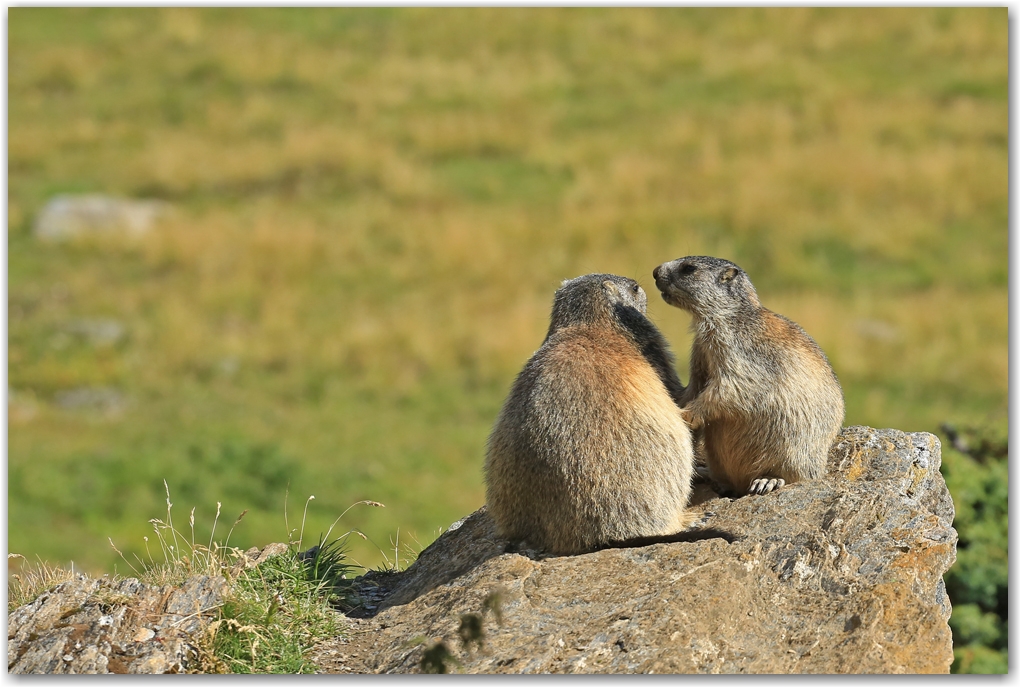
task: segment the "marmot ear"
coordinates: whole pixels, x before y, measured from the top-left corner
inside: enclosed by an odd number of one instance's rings
[[[617,284],[610,280],[604,280],[603,285],[606,294],[610,301],[618,301],[622,299],[622,295]]]
[[[738,270],[732,267],[725,270],[722,274],[720,281],[723,283],[727,283],[733,280],[738,274]]]

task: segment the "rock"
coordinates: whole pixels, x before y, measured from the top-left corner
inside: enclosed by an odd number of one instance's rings
[[[93,346],[100,347],[106,347],[115,345],[123,339],[126,333],[124,325],[117,320],[102,318],[95,319],[79,319],[71,321],[66,325],[65,330],[70,335],[83,339]]]
[[[532,552],[508,553],[483,508],[442,535],[404,573],[370,573],[356,580],[358,595],[371,600],[356,616],[350,639],[335,639],[317,646],[312,655],[322,672],[389,673],[421,672],[423,661],[433,670],[487,673],[946,673],[953,659],[951,632],[947,623],[951,609],[941,576],[956,559],[953,504],[940,472],[940,441],[930,434],[852,427],[845,429],[831,451],[827,478],[784,487],[769,495],[729,500],[699,484],[694,503],[700,520],[684,541],[655,543],[644,547],[607,549],[584,555],[541,558]]]
[[[116,415],[124,409],[125,401],[123,394],[119,391],[110,387],[80,387],[73,389],[60,391],[55,394],[54,401],[57,406],[66,410],[81,410],[99,412],[109,415]]]
[[[394,579],[400,583],[388,593],[380,594],[386,587],[377,583],[365,592],[378,599],[380,609],[408,603],[427,591],[451,581],[487,560],[503,553],[508,543],[496,535],[493,521],[486,515],[484,508],[479,511],[452,524],[444,535],[444,546],[431,546],[422,551],[413,565],[400,576],[379,574],[369,576],[370,580]]]
[[[270,557],[286,553],[289,549],[288,545],[283,543],[272,543],[260,549],[257,547],[252,547],[245,552],[232,567],[230,573],[230,577],[236,577],[243,570],[253,568],[261,564]]]
[[[8,422],[14,424],[22,424],[31,421],[37,415],[38,409],[38,404],[34,394],[31,390],[27,391],[16,390],[8,386],[7,400],[8,404]]]
[[[150,230],[159,218],[167,212],[169,206],[165,202],[153,200],[132,200],[99,195],[59,195],[49,201],[36,218],[33,230],[36,237],[43,240],[62,240],[86,234],[122,232],[133,235],[140,235]]]
[[[180,587],[152,587],[130,578],[116,582],[107,577],[93,579],[81,575],[42,594],[34,601],[11,612],[8,619],[8,673],[180,673],[194,670],[201,651],[197,638],[221,603],[227,588],[227,581],[221,576],[197,576],[190,578]]]

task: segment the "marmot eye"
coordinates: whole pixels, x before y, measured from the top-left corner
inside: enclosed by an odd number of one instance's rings
[[[687,275],[691,274],[696,271],[697,267],[693,264],[688,263],[681,266],[680,270],[680,274]]]
[[[640,285],[636,283],[632,285],[631,289],[634,293],[638,293],[640,290]]]

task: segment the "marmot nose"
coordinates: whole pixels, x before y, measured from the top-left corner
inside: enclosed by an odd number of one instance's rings
[[[659,273],[661,268],[661,265],[653,269],[653,278],[657,281],[659,277]]]

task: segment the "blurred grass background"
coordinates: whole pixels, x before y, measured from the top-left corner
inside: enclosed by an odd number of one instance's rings
[[[337,527],[362,529],[373,541],[352,540],[352,555],[365,566],[379,566],[399,545],[401,562],[484,501],[481,468],[488,431],[514,376],[544,337],[553,292],[562,279],[600,270],[635,277],[650,291],[649,313],[675,347],[682,380],[687,378],[688,317],[658,299],[649,273],[658,263],[691,253],[731,258],[749,272],[765,305],[799,322],[825,349],[846,391],[847,423],[933,432],[946,420],[1003,440],[1008,435],[1007,8],[709,9],[110,9],[10,8],[8,18],[8,550],[104,572],[119,562],[107,543],[142,554],[149,518],[165,516],[165,478],[180,526],[193,506],[199,540],[207,538],[217,501],[224,503],[219,533],[248,508],[230,543],[245,546],[285,540],[284,499],[289,483],[289,527],[298,527],[306,497],[313,494],[304,535],[313,539],[353,502],[373,498],[387,508],[354,508]],[[982,465],[946,446],[945,471],[964,515],[988,530],[966,627],[956,624],[959,670],[991,670],[1005,660],[1005,614],[994,615],[1006,586],[1005,460]],[[32,222],[53,194],[88,192],[166,200],[175,212],[140,238],[97,237],[45,244],[32,235]],[[60,393],[100,389],[119,400],[113,409],[64,408]],[[116,321],[125,333],[111,341],[77,335],[69,322]],[[983,507],[994,491],[1002,509]]]

